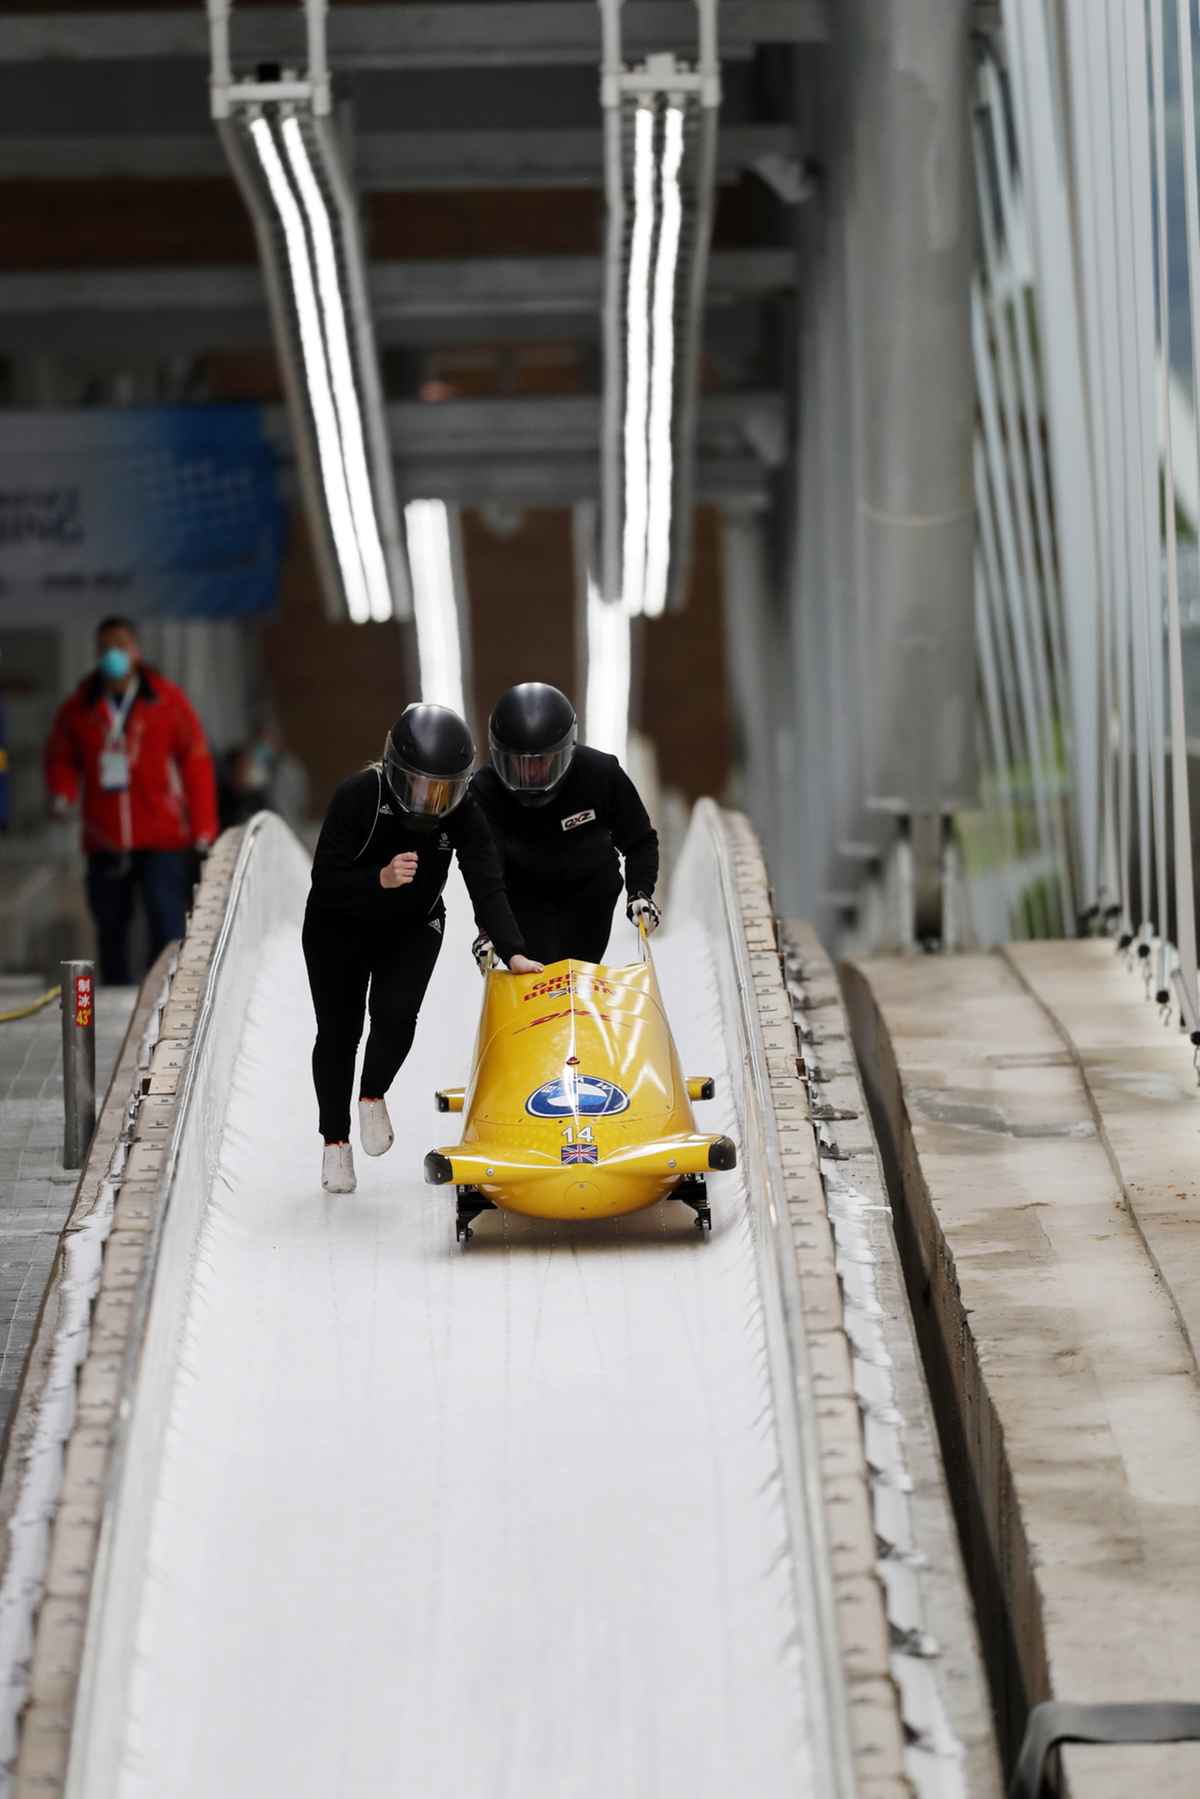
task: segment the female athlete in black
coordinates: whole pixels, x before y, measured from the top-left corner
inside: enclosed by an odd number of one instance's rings
[[[547,963],[571,957],[596,964],[604,956],[622,880],[618,852],[623,856],[628,915],[633,921],[642,915],[650,932],[660,918],[652,897],[658,873],[658,839],[636,789],[616,757],[577,743],[577,720],[566,695],[543,683],[524,683],[503,694],[488,725],[492,761],[473,777],[470,791],[487,815],[512,909],[528,950]]]
[[[355,1060],[369,994],[370,1028],[359,1088],[360,1139],[366,1154],[383,1155],[394,1139],[384,1097],[412,1044],[419,1009],[442,944],[445,910],[441,895],[455,854],[475,909],[476,921],[514,972],[535,972],[542,964],[530,961],[512,913],[486,820],[467,790],[476,749],[459,715],[437,705],[408,706],[388,735],[383,762],[345,780],[333,796],[317,846],[303,932],[303,945],[318,1026],[312,1061],[324,1148],[322,1181],[327,1192],[350,1193],[356,1185],[350,1141],[350,1110]]]

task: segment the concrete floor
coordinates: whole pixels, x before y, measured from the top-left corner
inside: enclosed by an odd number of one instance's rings
[[[6,1429],[59,1238],[74,1199],[80,1172],[62,1169],[63,1112],[61,1054],[61,1011],[56,1001],[32,1017],[0,1024],[0,1434]],[[103,1100],[135,1003],[137,988],[100,988],[96,1004],[96,1067],[98,1107]],[[43,988],[39,977],[0,976],[0,1013],[28,1004]]]
[[[1200,1700],[1200,1381],[1185,1321],[1190,1313],[1198,1239],[1197,1158],[1200,1106],[1188,1045],[1162,1027],[1138,980],[1104,943],[1014,945],[1007,954],[860,961],[845,970],[857,1045],[902,1201],[906,1272],[943,1437],[1008,1758],[1014,1753],[1029,1706],[1047,1697],[1079,1702]],[[1200,1789],[1200,1746],[1070,1749],[1063,1757],[1073,1799],[1192,1798]]]

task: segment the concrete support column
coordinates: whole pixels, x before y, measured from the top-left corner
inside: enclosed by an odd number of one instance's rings
[[[974,408],[969,299],[973,244],[968,126],[968,9],[963,0],[860,0],[854,15],[852,58],[853,125],[846,202],[852,300],[853,363],[858,431],[857,514],[861,600],[866,617],[870,692],[865,698],[867,807],[928,818],[975,802],[975,655],[972,588],[973,512],[970,457]],[[938,832],[913,831],[913,845],[930,840],[933,867],[915,871],[917,890],[937,881]]]
[[[727,502],[721,513],[722,568],[729,681],[733,705],[741,788],[738,798],[765,842],[778,843],[781,816],[786,812],[781,787],[785,780],[778,749],[780,632],[772,603],[764,516],[759,509]]]

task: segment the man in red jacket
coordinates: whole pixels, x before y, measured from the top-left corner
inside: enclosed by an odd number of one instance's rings
[[[191,844],[206,850],[217,834],[215,770],[202,727],[183,690],[141,662],[135,626],[127,618],[104,619],[97,632],[98,666],[60,706],[44,751],[44,771],[52,815],[62,819],[79,797],[83,815],[82,846],[87,856],[87,893],[98,936],[102,979],[111,985],[131,981],[129,938],[135,884],[140,887],[149,922],[151,957],[184,931],[184,852]]]

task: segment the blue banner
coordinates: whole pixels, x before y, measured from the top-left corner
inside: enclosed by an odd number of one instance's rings
[[[99,618],[112,611],[157,620],[213,619],[250,615],[275,603],[287,523],[273,448],[265,437],[257,405],[208,405],[30,411],[0,410],[0,624],[42,624]]]

